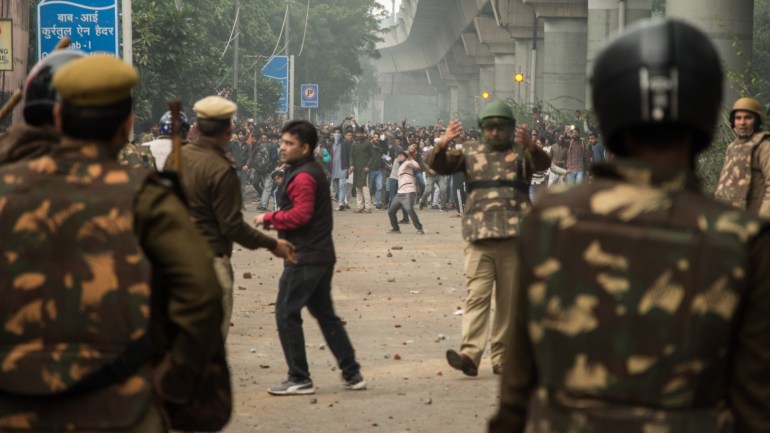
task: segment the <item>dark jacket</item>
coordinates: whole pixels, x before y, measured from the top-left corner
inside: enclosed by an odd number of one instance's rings
[[[282,211],[291,209],[294,205],[288,193],[289,186],[298,174],[307,173],[311,175],[316,183],[314,211],[309,223],[299,228],[292,230],[279,230],[279,237],[287,240],[293,244],[296,252],[298,265],[310,265],[335,264],[336,258],[332,236],[333,223],[331,201],[329,193],[329,184],[321,166],[311,156],[296,163],[288,170],[279,200],[279,206]]]

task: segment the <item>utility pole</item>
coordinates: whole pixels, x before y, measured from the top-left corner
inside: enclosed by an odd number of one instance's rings
[[[619,29],[619,33],[623,33],[625,31],[626,23],[626,14],[627,2],[624,0],[618,0],[618,11]]]
[[[529,74],[530,75],[529,94],[529,103],[534,106],[535,102],[536,86],[537,64],[537,49],[538,27],[538,19],[536,13],[533,18],[533,32],[532,41],[531,62]]]
[[[240,0],[235,0],[234,44],[233,73],[233,95],[234,101],[237,104],[239,77],[239,44],[240,22]],[[234,118],[237,119],[237,110]]]
[[[285,0],[286,8],[285,42],[285,53],[288,58],[289,68],[289,89],[287,89],[288,105],[288,118],[289,120],[294,118],[294,57],[290,55],[289,45],[290,43],[290,0]]]
[[[122,20],[121,24],[122,30],[122,47],[123,61],[133,67],[133,50],[132,27],[132,4],[131,0],[122,0],[121,9]],[[134,141],[134,129],[132,128],[128,136],[129,141]]]

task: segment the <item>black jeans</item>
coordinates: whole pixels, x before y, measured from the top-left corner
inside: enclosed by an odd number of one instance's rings
[[[318,322],[327,344],[335,357],[344,379],[349,380],[360,372],[360,365],[356,362],[354,350],[342,322],[334,311],[331,295],[331,282],[334,271],[334,264],[329,265],[286,265],[279,282],[279,289],[276,304],[276,320],[280,340],[288,367],[288,378],[293,381],[303,381],[310,378],[306,355],[304,335],[302,324],[301,311],[305,306]]]

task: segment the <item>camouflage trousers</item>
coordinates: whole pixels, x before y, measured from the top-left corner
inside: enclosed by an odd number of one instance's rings
[[[222,330],[223,336],[226,340],[229,330],[233,308],[233,283],[234,275],[229,256],[219,256],[214,258],[214,269],[218,280],[223,290],[223,298],[222,302],[223,306],[223,317]]]
[[[468,294],[465,305],[462,321],[462,343],[460,351],[471,358],[478,367],[488,341],[491,341],[491,357],[492,365],[503,364],[504,358],[506,335],[513,320],[515,280],[518,273],[516,238],[482,240],[467,244],[465,248],[465,272]],[[494,318],[491,318],[493,294],[494,294],[495,310]]]

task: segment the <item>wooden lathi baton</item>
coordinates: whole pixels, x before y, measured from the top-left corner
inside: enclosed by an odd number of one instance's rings
[[[182,172],[182,163],[181,150],[183,138],[182,139],[181,116],[181,100],[174,99],[169,102],[169,107],[171,114],[172,129],[171,130],[172,150],[168,157],[165,169],[158,174],[161,178],[168,182],[168,185],[180,200],[186,205],[188,204],[181,184]]]
[[[170,156],[170,162],[169,166],[170,170],[174,172],[181,178],[181,172],[182,168],[181,159],[182,134],[181,121],[181,100],[177,99],[172,99],[169,103],[169,108],[171,113],[172,131],[171,137],[172,141],[172,148]]]

